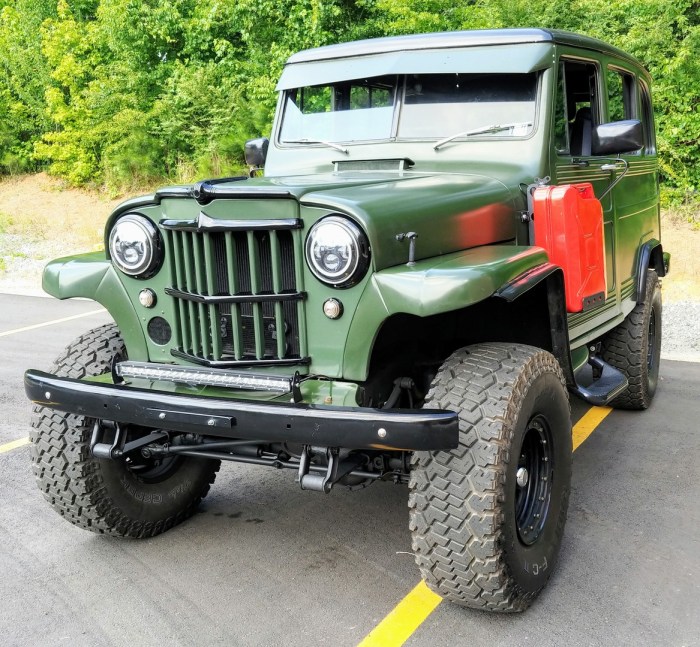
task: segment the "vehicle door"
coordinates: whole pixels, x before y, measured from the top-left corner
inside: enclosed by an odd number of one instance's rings
[[[617,299],[613,202],[611,193],[603,195],[610,184],[610,171],[603,169],[611,161],[591,155],[593,130],[597,124],[603,123],[605,106],[602,95],[603,77],[601,63],[593,59],[586,59],[571,54],[560,56],[557,72],[554,118],[554,142],[550,167],[553,173],[552,184],[569,184],[589,182],[593,185],[595,195],[601,199],[603,208],[607,291],[605,307],[615,307]]]
[[[614,212],[615,258],[615,270],[625,311],[631,309],[631,300],[636,298],[636,283],[638,252],[641,245],[651,238],[659,238],[658,164],[655,147],[653,119],[649,89],[644,79],[640,79],[633,68],[612,59],[605,67],[606,87],[606,122],[637,119],[643,123],[644,147],[634,152],[621,154],[613,161],[610,179],[616,181],[611,193]]]

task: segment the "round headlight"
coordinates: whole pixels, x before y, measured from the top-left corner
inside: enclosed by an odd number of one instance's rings
[[[122,272],[134,277],[145,278],[151,275],[158,266],[161,260],[160,241],[157,230],[150,220],[140,215],[128,214],[117,221],[112,230],[109,237],[109,248],[112,260]]]
[[[335,287],[349,287],[356,284],[364,275],[369,264],[370,252],[367,238],[360,228],[351,220],[338,216],[327,216],[312,226],[306,241],[306,258],[312,272],[320,280]]]

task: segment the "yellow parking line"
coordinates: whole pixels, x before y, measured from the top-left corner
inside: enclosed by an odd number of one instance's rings
[[[19,333],[33,330],[44,327],[69,321],[106,312],[105,308],[71,316],[49,321],[8,331],[0,332],[0,337],[6,336]]]
[[[613,410],[611,407],[591,407],[582,417],[573,428],[572,433],[574,451],[587,439],[600,424]]]
[[[421,581],[409,594],[405,596],[383,620],[359,643],[358,647],[400,647],[432,613],[443,599],[433,592]],[[592,407],[582,417],[572,429],[573,447],[574,451],[584,442],[613,409],[609,407]]]
[[[357,647],[385,647],[402,645],[416,630],[441,602],[442,598],[433,592],[421,581],[367,636]]]
[[[0,454],[19,448],[28,444],[30,441],[28,437],[18,439],[2,445],[0,445]]]

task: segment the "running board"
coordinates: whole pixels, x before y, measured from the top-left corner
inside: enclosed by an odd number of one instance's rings
[[[577,383],[571,390],[583,400],[595,406],[604,406],[608,404],[620,394],[628,385],[628,380],[619,370],[604,361],[600,357],[594,356],[590,356],[588,362],[600,376],[587,386],[583,386]]]

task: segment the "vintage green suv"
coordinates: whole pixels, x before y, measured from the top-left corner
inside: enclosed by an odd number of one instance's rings
[[[335,487],[362,488],[378,480],[407,485],[413,552],[427,586],[457,604],[497,611],[523,611],[543,587],[555,567],[566,519],[571,477],[572,433],[568,391],[593,404],[635,409],[648,408],[657,386],[661,336],[660,278],[670,263],[659,242],[659,179],[649,75],[634,58],[611,46],[584,36],[536,28],[415,35],[347,43],[299,52],[283,68],[272,135],[245,145],[251,176],[216,179],[162,189],[119,205],[106,223],[105,251],[59,259],[47,265],[42,286],[55,298],[89,298],[105,306],[115,323],[89,331],[68,347],[49,372],[27,371],[25,392],[36,405],[31,454],[38,485],[55,510],[76,525],[96,532],[129,537],[153,537],[189,517],[210,488],[222,460],[289,470],[302,489],[328,493]]]

